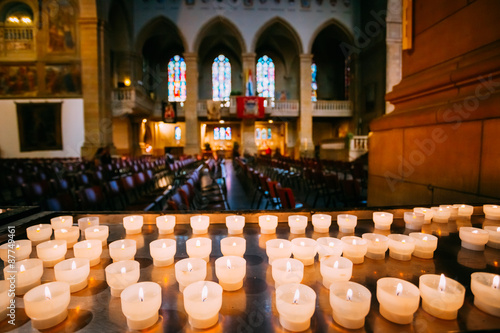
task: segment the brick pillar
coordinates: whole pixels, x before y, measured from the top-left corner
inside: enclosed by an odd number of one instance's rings
[[[184,59],[186,63],[186,84],[187,88],[186,95],[186,100],[184,104],[186,132],[185,130],[186,144],[184,150],[184,154],[199,154],[201,149],[200,138],[200,130],[197,113],[198,91],[198,77],[199,73],[198,70],[197,55],[194,53],[184,53]]]
[[[255,119],[244,119],[242,122],[241,132],[241,136],[242,140],[241,145],[242,149],[241,150],[242,153],[247,153],[252,155],[257,153],[257,147],[255,141]],[[246,74],[250,69],[252,73],[253,93],[257,96],[255,80],[256,76],[255,66],[256,62],[256,53],[243,53],[242,56],[243,81],[243,85],[242,94],[245,95],[246,89]]]
[[[300,110],[299,127],[300,149],[299,147],[300,156],[305,157],[314,157],[314,143],[312,137],[312,114],[313,104],[311,100],[312,87],[311,86],[312,81],[311,68],[313,54],[300,54]]]

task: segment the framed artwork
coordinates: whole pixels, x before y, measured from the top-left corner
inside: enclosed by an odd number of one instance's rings
[[[174,102],[162,102],[162,111],[163,109],[162,116],[163,122],[168,123],[176,123],[176,105],[178,105]]]
[[[76,12],[70,0],[52,0],[47,5],[47,11],[49,20],[48,25],[48,32],[49,36],[48,41],[48,52],[69,53],[67,52],[73,53],[76,49],[77,42],[76,39]]]
[[[0,95],[34,96],[38,93],[37,76],[37,71],[35,66],[21,66],[17,65],[11,66],[2,66],[0,68]]]
[[[20,150],[22,152],[54,150],[63,150],[62,140],[61,119],[61,107],[62,103],[16,103],[17,110]]]
[[[56,95],[65,94],[81,94],[81,76],[80,65],[76,64],[71,65],[49,65],[45,66],[45,81],[46,89],[48,93]]]

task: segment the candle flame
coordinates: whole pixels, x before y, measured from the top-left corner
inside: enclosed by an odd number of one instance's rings
[[[413,220],[414,219],[416,219],[416,216],[414,212],[412,215]]]
[[[197,240],[195,244],[197,246],[195,247],[200,247],[201,245],[200,240]]]
[[[334,243],[333,242],[329,242],[329,247],[334,247]]]
[[[232,246],[236,246],[236,242],[233,242]]]
[[[298,304],[300,296],[300,293],[298,287],[295,292],[293,300],[293,304]]]
[[[123,251],[125,249],[125,245],[126,244],[122,243],[121,248]]]
[[[130,220],[131,223],[135,222],[133,221],[133,217],[131,217]]]
[[[319,218],[322,220],[325,218],[322,216]]]
[[[300,244],[303,248],[305,245],[305,243],[304,242],[300,242]]]
[[[187,264],[187,269],[190,273],[193,269],[193,267],[191,263],[189,261]]]
[[[56,244],[52,247],[55,249],[59,246]]]
[[[498,227],[496,231],[499,232],[500,232],[500,227]]]
[[[422,240],[425,241],[429,240],[428,239],[427,236],[424,236]]]
[[[377,239],[376,237],[375,242],[378,243],[379,241],[378,237]]]
[[[401,244],[405,244],[406,242],[407,241],[403,239],[401,242],[403,243]]]
[[[495,209],[498,207],[495,205],[493,206],[491,207]]]
[[[95,232],[99,232],[99,230],[100,229],[96,228],[92,231]]]
[[[88,221],[88,225],[91,225],[91,223],[92,222]]]
[[[384,217],[385,217],[385,214],[382,214],[379,216]]]
[[[358,244],[356,242],[356,238],[355,240],[354,238],[352,244],[354,245]]]
[[[20,249],[20,245],[18,244],[17,244],[15,249],[18,250]]]
[[[40,228],[38,228],[37,227],[36,232],[40,232]]]
[[[61,229],[61,233],[67,233],[67,230],[65,229]]]
[[[270,218],[268,217],[265,219],[268,221],[270,221]]]
[[[446,279],[444,275],[445,274],[441,274],[438,288],[440,290],[438,291],[444,292],[444,291],[446,287]]]
[[[232,268],[231,263],[229,259],[227,259],[227,268],[230,269]]]
[[[140,302],[143,302],[144,300],[144,292],[142,287],[140,287],[139,292],[139,298]]]
[[[47,285],[45,288],[45,297],[47,300],[51,300],[52,296],[49,288],[48,287]]]
[[[87,248],[90,249],[91,247],[91,243],[89,242],[87,242]]]
[[[478,232],[478,230],[473,230],[472,233],[477,234]]]
[[[201,222],[201,217],[198,217],[198,222]]]
[[[26,270],[23,264],[21,264],[19,269],[20,273],[26,272],[24,271]]]
[[[72,261],[71,269],[74,270],[78,267],[76,267],[76,262],[74,261]]]
[[[500,276],[498,275],[496,275],[493,279],[492,288],[495,289],[499,289],[500,285]]]
[[[291,264],[288,260],[287,262],[286,267],[286,272],[289,273],[290,273],[292,269]]]
[[[162,244],[162,248],[166,248],[166,243],[163,242]]]
[[[66,221],[63,219],[61,219],[61,223],[64,223]]]
[[[206,285],[205,285],[202,290],[201,299],[202,297],[202,302],[205,302],[208,296],[208,289]]]
[[[125,274],[126,272],[126,267],[122,267],[120,270],[121,274]]]
[[[283,242],[281,242],[279,246],[280,249],[283,248],[284,244],[283,246]]]
[[[335,260],[333,267],[334,269],[338,269],[339,265],[338,259],[336,262]]]
[[[296,219],[297,223],[299,220],[298,216]]]
[[[351,290],[350,287],[347,291],[346,298],[347,301],[351,301],[353,294],[352,288]]]
[[[403,290],[403,285],[400,283],[398,283],[396,290],[396,296],[400,296]]]

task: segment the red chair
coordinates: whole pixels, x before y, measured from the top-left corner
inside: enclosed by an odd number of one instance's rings
[[[277,189],[281,204],[282,208],[287,209],[291,209],[302,208],[303,204],[302,203],[298,203],[295,201],[295,197],[291,188],[285,188],[287,187],[283,188],[279,188]]]

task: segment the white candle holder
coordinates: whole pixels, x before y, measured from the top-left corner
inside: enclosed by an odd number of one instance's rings
[[[40,259],[31,258],[33,259],[27,259],[15,262],[14,267],[12,267],[9,265],[3,269],[4,275],[4,280],[14,281],[15,290],[15,294],[18,296],[24,295],[27,292],[41,283],[41,279],[44,270],[43,265],[43,261]]]
[[[8,265],[9,258],[18,261],[23,260],[29,258],[32,251],[32,242],[29,240],[16,240],[18,241],[9,242],[5,243],[0,246],[0,258],[4,261],[4,265]]]
[[[307,216],[297,215],[292,215],[288,217],[288,222],[290,229],[290,233],[293,234],[304,234],[308,223]]]
[[[123,218],[123,225],[126,230],[126,234],[129,235],[141,234],[144,221],[143,223],[143,216],[138,215],[134,215],[132,216],[127,216]]]
[[[414,313],[418,310],[420,301],[420,291],[415,285],[407,281],[401,279],[385,277],[377,280],[377,299],[379,303],[379,311],[382,316],[393,323],[404,325],[409,324],[413,322]]]
[[[458,216],[460,217],[464,217],[470,219],[474,211],[474,207],[470,205],[460,204],[454,204],[453,207],[458,208]]]
[[[411,256],[415,249],[415,239],[409,236],[398,234],[388,234],[389,242],[389,256],[394,259],[403,261],[407,261],[411,260]]]
[[[393,221],[393,215],[392,213],[384,212],[374,212],[372,218],[374,222],[374,225],[375,229],[384,230],[390,230],[391,225]]]
[[[316,240],[317,246],[318,257],[320,261],[325,257],[330,256],[341,256],[343,249],[343,244],[341,240],[336,238],[330,237],[321,237]]]
[[[246,240],[242,237],[227,237],[222,239],[221,238],[220,244],[222,256],[236,256],[243,257],[246,250]]]
[[[451,216],[451,212],[448,208],[444,207],[430,207],[433,211],[433,216],[432,221],[436,223],[448,223],[449,219]]]
[[[454,220],[457,219],[458,215],[458,213],[459,209],[457,205],[452,205],[444,204],[439,206],[441,208],[445,208],[449,210],[450,212],[450,218]]]
[[[448,320],[456,319],[458,311],[462,306],[464,302],[465,293],[465,289],[461,284],[454,280],[446,277],[434,274],[426,274],[419,277],[419,287],[422,299],[422,309],[428,313],[438,318]]]
[[[423,213],[413,212],[404,212],[404,219],[406,228],[410,230],[416,230],[420,231],[425,221],[425,216]]]
[[[272,264],[275,259],[284,258],[290,258],[292,251],[292,244],[290,241],[282,239],[273,239],[266,242],[266,253],[269,259],[269,264]]]
[[[186,287],[183,293],[184,305],[185,310],[188,315],[188,320],[193,329],[206,329],[217,324],[220,310],[222,305],[222,297],[223,289],[219,284],[209,281],[199,281],[193,283]]]
[[[72,226],[73,222],[73,217],[71,216],[58,216],[60,217],[51,218],[51,225],[54,230],[62,228],[68,228]]]
[[[29,238],[32,242],[32,246],[35,246],[43,242],[50,240],[50,238],[52,234],[52,226],[49,224],[38,224],[29,227],[26,229],[28,240]]]
[[[322,276],[323,280],[323,286],[328,289],[332,284],[349,281],[352,276],[353,265],[352,261],[346,258],[342,257],[335,257],[331,256],[327,257],[320,262],[320,272]]]
[[[207,264],[209,261],[210,254],[212,250],[212,240],[208,238],[200,237],[197,237],[186,240],[186,249],[187,253],[190,258],[200,258],[204,260]]]
[[[500,276],[495,274],[482,272],[476,272],[471,274],[471,290],[474,296],[474,305],[481,310],[493,316],[500,317]]]
[[[272,266],[272,276],[275,283],[276,288],[282,285],[290,283],[299,283],[302,281],[304,273],[304,264],[300,260],[289,258],[281,258],[273,261]]]
[[[424,224],[430,224],[434,214],[434,211],[430,208],[421,207],[417,207],[412,210],[416,213],[420,213],[424,214]]]
[[[75,226],[76,227],[70,226],[72,227],[67,227],[56,229],[54,231],[54,236],[55,240],[66,240],[67,244],[67,248],[73,248],[73,245],[77,243],[80,236],[80,230],[79,228]]]
[[[67,250],[67,245],[66,240],[49,240],[51,241],[42,242],[36,246],[37,254],[38,258],[43,260],[43,267],[54,267],[54,265],[64,260]]]
[[[459,236],[461,240],[461,244],[464,248],[475,251],[484,251],[485,247],[489,239],[489,235],[488,231],[479,228],[469,227],[461,227],[459,230]]]
[[[99,225],[99,226],[95,226],[91,228],[87,228],[85,231],[85,238],[88,240],[100,240],[103,247],[107,245],[107,239],[109,236],[109,226]]]
[[[500,220],[500,206],[496,205],[486,204],[484,205],[483,206],[483,211],[485,215],[485,218],[491,220]]]
[[[100,257],[102,253],[102,244],[100,240],[95,239],[93,240],[87,240],[76,243],[73,247],[74,255],[77,258],[85,258],[89,260],[90,267],[100,264]]]
[[[192,231],[193,235],[207,234],[208,232],[208,228],[210,224],[210,221],[209,216],[205,216],[200,215],[196,216],[192,216],[190,219],[190,224],[192,228]]]
[[[488,243],[487,241],[487,246],[498,249],[500,249],[500,226],[484,226],[484,230],[486,230],[489,234]]]
[[[228,229],[228,234],[231,235],[238,235],[243,234],[243,229],[245,225],[245,217],[236,215],[226,216],[226,226]]]
[[[109,254],[113,261],[113,262],[117,262],[123,260],[134,260],[135,255],[137,251],[137,244],[135,240],[129,239],[118,240],[113,242],[109,244]]]
[[[367,241],[367,250],[366,257],[375,260],[381,260],[385,259],[385,256],[389,246],[389,238],[383,235],[378,234],[374,233],[366,233],[361,236]]]
[[[169,234],[173,234],[176,223],[176,216],[174,215],[161,215],[163,216],[158,216],[156,219],[156,224],[160,235]]]
[[[343,327],[350,329],[359,329],[364,327],[365,322],[365,318],[368,314],[370,309],[371,293],[367,288],[360,284],[353,282],[348,282],[341,284],[333,284],[330,288],[330,304],[332,308],[332,315],[334,320]]]
[[[294,258],[299,260],[306,266],[314,264],[314,260],[317,252],[317,244],[315,240],[310,238],[300,237],[302,238],[296,238],[291,241],[292,245],[292,251]]]
[[[88,277],[90,270],[89,260],[85,258],[74,258],[70,259],[64,260],[54,266],[54,272],[56,281],[65,282],[70,285],[70,292],[73,293],[79,291],[83,289],[87,286],[88,282]]]
[[[78,226],[82,234],[83,236],[84,234],[85,229],[92,227],[98,226],[99,224],[99,217],[85,217],[83,218],[79,218],[78,221]]]
[[[243,280],[246,274],[246,260],[241,257],[235,256],[224,256],[219,258],[215,262],[215,272],[221,286],[225,291],[235,291],[241,289],[243,286]]]
[[[321,233],[328,233],[332,222],[332,217],[331,215],[323,214],[313,214],[312,217],[312,223],[314,227],[314,232]]]
[[[261,229],[261,234],[274,234],[276,233],[276,229],[278,225],[278,217],[273,215],[262,215],[260,216],[259,217],[259,225]]]
[[[415,239],[415,249],[412,255],[419,258],[425,259],[429,259],[433,258],[434,252],[437,248],[438,242],[438,238],[434,236],[429,234],[419,233],[410,233],[409,236]]]
[[[176,241],[171,239],[160,239],[150,242],[150,253],[153,259],[154,266],[161,267],[165,267],[174,264],[174,258],[176,251]]]
[[[337,222],[339,226],[339,230],[341,233],[345,233],[350,234],[354,233],[355,228],[357,224],[357,216],[353,215],[345,214],[341,214],[337,216]]]
[[[343,243],[343,256],[349,259],[355,264],[360,264],[364,262],[364,258],[366,254],[368,249],[368,245],[367,241],[359,237],[355,236],[345,236],[340,239]]]
[[[140,277],[140,265],[138,261],[132,260],[122,260],[108,265],[105,269],[106,282],[110,286],[110,290],[111,296],[116,297],[120,297],[123,290],[127,287],[133,284],[137,283]]]
[[[195,282],[205,280],[207,273],[207,263],[203,259],[197,258],[188,258],[178,261],[175,265],[175,276],[177,281],[179,285],[179,289],[182,293],[186,287],[191,284]]]
[[[287,330],[295,332],[300,332],[309,329],[310,325],[310,320],[315,311],[316,303],[316,294],[312,288],[302,284],[291,283],[289,284],[282,285],[276,289],[276,305],[279,315],[279,319],[281,326]]]
[[[158,320],[159,317],[158,312],[161,306],[162,300],[162,290],[159,284],[152,282],[141,282],[139,283],[133,284],[124,289],[121,294],[121,305],[123,313],[127,319],[127,326],[132,330],[142,330],[154,325]]]
[[[27,292],[23,297],[26,315],[31,318],[31,328],[40,330],[49,328],[58,325],[66,319],[68,313],[67,309],[70,302],[70,287],[68,283],[64,282],[50,282],[36,287]]]

